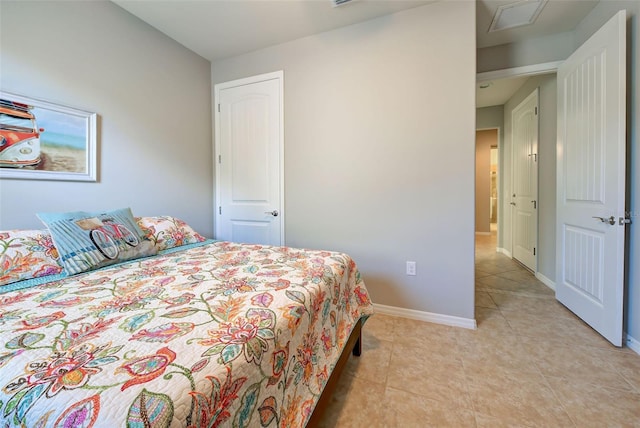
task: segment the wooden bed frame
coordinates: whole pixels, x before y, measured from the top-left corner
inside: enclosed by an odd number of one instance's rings
[[[330,402],[331,398],[339,380],[341,374],[352,352],[354,356],[360,356],[362,351],[362,330],[363,320],[361,317],[355,325],[353,330],[333,370],[310,418],[306,426],[310,428],[318,427],[319,422]]]

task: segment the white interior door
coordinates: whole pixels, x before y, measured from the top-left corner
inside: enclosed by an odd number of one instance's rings
[[[556,298],[616,346],[622,346],[625,233],[625,180],[626,150],[625,129],[626,13],[622,10],[608,22],[558,68],[557,203],[557,245]]]
[[[216,239],[259,244],[284,245],[283,217],[283,119],[282,90],[283,72],[277,72],[215,85],[216,163]]]
[[[538,88],[533,92],[512,111],[512,155],[513,175],[512,210],[512,221],[513,257],[535,272],[537,268],[536,257],[538,219],[537,215],[538,185]]]

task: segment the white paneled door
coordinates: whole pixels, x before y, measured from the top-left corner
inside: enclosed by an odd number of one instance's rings
[[[215,104],[216,148],[215,153],[216,175],[216,239],[259,244],[284,245],[283,216],[283,107],[282,102],[283,72],[277,72],[215,85]]]
[[[557,200],[557,243],[556,298],[616,346],[622,346],[625,244],[625,185],[626,145],[625,133],[626,55],[626,13],[622,10],[608,22],[558,68]]]
[[[536,89],[512,111],[512,160],[513,170],[512,217],[513,257],[533,271],[537,270],[536,261],[537,234],[538,224],[537,211],[538,187],[538,90]]]

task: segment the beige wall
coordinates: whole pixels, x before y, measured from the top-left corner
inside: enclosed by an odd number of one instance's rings
[[[0,1],[0,89],[98,113],[98,181],[92,183],[4,179],[0,180],[0,229],[44,227],[34,214],[44,211],[102,210],[130,206],[136,215],[172,215],[182,218],[204,235],[212,236],[213,188],[210,89],[210,63],[108,1],[81,2],[57,1],[4,1]]]
[[[474,287],[473,268],[474,242],[475,2],[443,1],[218,62],[212,63],[212,80],[216,83],[277,70],[284,70],[286,244],[296,246],[341,250],[350,253],[359,266],[375,303],[470,319],[474,317]],[[406,260],[417,261],[417,276],[405,276]]]
[[[490,233],[490,185],[491,147],[498,144],[498,129],[491,129],[489,130],[482,130],[476,131],[476,147],[475,200],[475,229],[477,233]]]

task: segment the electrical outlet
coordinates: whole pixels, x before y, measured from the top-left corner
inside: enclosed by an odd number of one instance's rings
[[[416,274],[416,262],[414,261],[407,261],[406,264],[406,275],[415,276]]]

